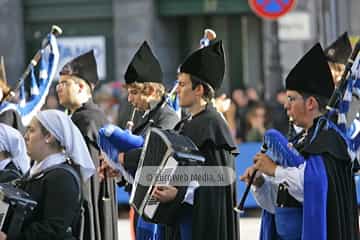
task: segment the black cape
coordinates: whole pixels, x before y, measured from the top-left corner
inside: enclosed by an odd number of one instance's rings
[[[3,123],[8,125],[16,129],[23,134],[25,133],[25,128],[21,120],[21,116],[19,114],[16,110],[10,109],[11,110],[7,110],[0,114],[0,123]]]
[[[162,129],[173,129],[180,120],[175,111],[166,104],[165,106],[162,106],[164,99],[158,103],[152,110],[150,110],[148,114],[143,117],[140,117],[138,122],[135,123],[133,130],[133,134],[145,136],[150,127],[156,127]],[[125,154],[124,165],[127,170],[134,171],[137,169],[138,164],[141,152],[141,149],[135,149],[130,151]]]
[[[193,210],[192,208],[193,220],[192,239],[196,240],[207,239],[218,240],[229,239],[234,240],[239,239],[239,226],[237,214],[233,209],[236,204],[236,180],[233,184],[226,186],[200,186],[195,192]],[[188,136],[197,146],[202,154],[205,158],[205,166],[218,166],[231,167],[235,172],[235,162],[234,155],[238,153],[237,148],[232,138],[227,124],[221,114],[217,112],[214,107],[208,105],[205,110],[196,115],[190,120],[186,120],[180,123],[177,127],[183,135]]]
[[[61,168],[55,166],[48,170],[38,173],[22,182],[22,188],[30,195],[32,199],[36,201],[37,205],[31,214],[26,217],[22,227],[22,231],[18,239],[34,240],[45,239],[75,240],[71,231],[69,231],[70,228],[79,216],[80,210],[80,191],[79,180],[73,174],[71,170],[66,170],[66,168],[71,168],[71,166],[65,163],[66,164],[60,164]]]
[[[180,120],[175,111],[167,105],[162,106],[165,99],[162,99],[146,116],[140,117],[138,122],[136,122],[133,131],[133,133],[137,135],[141,135],[145,136],[150,127],[156,127],[162,129],[173,129]],[[139,148],[130,151],[125,154],[124,161],[124,165],[127,170],[134,174],[135,174],[139,161],[142,149],[143,148]],[[129,192],[131,191],[132,185],[127,185],[125,188],[126,191]],[[135,220],[133,224],[135,224],[134,229],[136,229],[136,225],[138,216],[139,215],[135,214]],[[117,184],[121,186],[125,184],[125,181],[123,181]]]
[[[314,141],[310,145],[309,140],[311,138],[307,138],[308,143],[304,145],[300,152],[306,157],[308,155],[316,155],[320,154],[322,156],[328,179],[327,210],[327,235],[329,240],[351,240],[360,239],[358,217],[356,194],[354,178],[352,168],[352,164],[347,152],[347,147],[344,141],[338,133],[332,129],[320,131]],[[314,128],[311,128],[309,136],[313,135]]]
[[[94,174],[88,182],[84,184],[85,218],[85,223],[84,240],[118,240],[117,219],[117,210],[115,182],[112,178],[108,178],[101,183],[97,174]],[[98,130],[108,122],[105,115],[96,104],[94,104],[91,99],[73,113],[71,117],[76,126],[78,127],[83,135],[96,169],[99,165],[99,157],[100,150],[98,147],[97,142]],[[106,200],[103,201],[103,196],[106,196]]]

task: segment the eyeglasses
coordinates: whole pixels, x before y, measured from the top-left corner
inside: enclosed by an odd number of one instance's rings
[[[298,99],[302,98],[301,97],[291,96],[287,96],[287,100],[290,104],[291,103],[297,100]]]

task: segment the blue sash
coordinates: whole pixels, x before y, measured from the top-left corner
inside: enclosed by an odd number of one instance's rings
[[[163,226],[157,224],[146,222],[140,215],[137,221],[136,232],[136,240],[162,240],[163,238]]]
[[[185,208],[183,209],[184,213],[179,222],[180,230],[180,239],[183,240],[191,240],[192,238],[192,207],[188,207],[190,208]]]
[[[311,156],[307,159],[304,174],[304,195],[302,223],[302,240],[327,240],[327,225],[326,221],[327,217],[326,213],[327,211],[327,194],[328,186],[326,170],[321,156]],[[294,234],[286,232],[286,236],[295,237],[297,236],[297,230],[294,226],[298,220],[296,217],[290,218],[289,216],[284,223],[285,227],[281,229],[277,229],[278,223],[275,225],[275,220],[276,216],[264,210],[262,218],[260,236],[260,240],[277,240],[281,237],[282,231],[287,231],[293,229]],[[298,213],[287,213],[298,217]],[[280,212],[276,211],[276,215]],[[286,239],[292,239],[291,237]]]
[[[301,208],[276,208],[275,213],[275,221],[277,236],[278,239],[285,240],[301,240],[302,230],[303,213],[303,209]]]

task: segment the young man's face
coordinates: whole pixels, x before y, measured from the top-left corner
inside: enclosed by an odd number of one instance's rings
[[[127,88],[128,92],[128,102],[132,104],[132,106],[136,108],[144,111],[148,109],[149,108],[149,104],[147,102],[146,98],[139,88],[130,86]]]
[[[287,100],[284,105],[284,106],[287,111],[287,115],[291,118],[292,118],[295,124],[302,127],[304,126],[304,121],[307,115],[305,101],[301,94],[296,91],[289,90],[285,92],[287,96]]]
[[[190,75],[186,73],[180,73],[178,76],[178,85],[177,90],[176,90],[179,97],[179,102],[180,106],[186,108],[190,107],[194,104],[196,99],[194,90],[192,88],[192,83],[190,77]]]
[[[72,105],[76,104],[77,99],[77,95],[78,95],[80,91],[80,87],[79,85],[71,76],[67,75],[61,75],[58,83],[56,87],[57,95],[58,93],[59,102],[61,105],[67,108]]]

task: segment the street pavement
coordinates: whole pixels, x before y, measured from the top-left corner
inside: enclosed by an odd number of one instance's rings
[[[245,216],[241,216],[240,219],[240,239],[245,240],[254,240],[258,239],[259,229],[260,225],[260,221],[259,214],[260,216],[260,211],[251,210],[245,214],[247,215]],[[126,218],[121,218],[118,222],[119,240],[132,240],[130,239],[129,228],[130,228],[129,224],[129,220]]]

